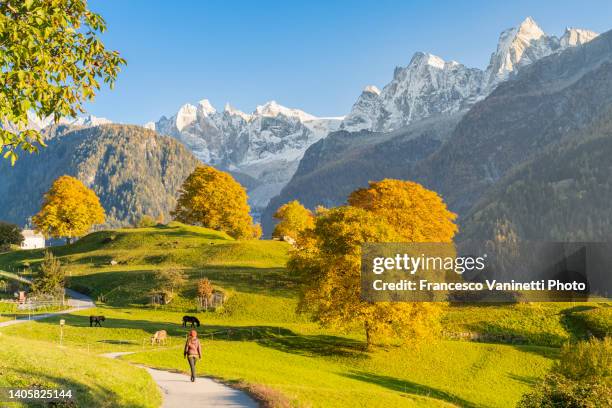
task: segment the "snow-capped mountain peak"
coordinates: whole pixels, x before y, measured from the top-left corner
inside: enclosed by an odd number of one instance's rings
[[[566,29],[563,35],[560,39],[560,46],[563,48],[580,45],[588,42],[598,36],[598,34],[592,31],[578,28],[566,28]]]
[[[197,108],[193,105],[188,103],[182,106],[179,110],[176,116],[175,123],[176,127],[180,133],[183,129],[187,126],[196,121],[197,113]]]
[[[55,124],[67,126],[90,127],[112,123],[112,121],[103,117],[99,117],[89,114],[84,116],[80,116],[72,118],[68,117],[63,117],[59,119],[57,123],[55,121],[52,115],[42,118],[38,117],[33,111],[27,111],[28,122],[25,129],[31,129],[39,131],[45,130]],[[4,126],[8,129],[11,129],[15,131],[19,131],[19,127],[11,124],[3,124],[0,126]]]
[[[441,58],[435,55],[427,53],[421,52],[416,52],[413,56],[408,66],[420,66],[427,65],[436,68],[440,69],[444,69],[446,62]]]
[[[162,134],[173,136],[182,142],[202,161],[226,170],[245,174],[253,178],[256,185],[249,190],[250,203],[255,209],[265,207],[270,198],[277,194],[293,175],[301,158],[308,147],[338,127],[343,118],[319,118],[298,109],[287,108],[272,100],[257,107],[252,114],[246,114],[227,103],[222,111],[217,111],[208,100],[201,100],[196,107],[190,104],[183,105],[175,115],[169,118],[163,117],[153,124],[153,128]]]
[[[69,119],[67,118],[62,118],[59,123],[61,124],[73,126],[92,127],[112,123],[112,121],[108,119],[101,117],[97,117],[90,114],[85,116],[80,116],[76,118]]]
[[[571,46],[580,45],[593,39],[597,34],[587,30],[577,29],[567,29],[561,39],[546,35],[533,18],[527,17],[516,27],[505,30],[500,34],[496,50],[491,56],[489,65],[484,71],[477,68],[468,68],[455,61],[446,61],[442,58],[425,52],[416,52],[407,66],[395,68],[393,78],[379,93],[363,91],[341,125],[342,129],[353,131],[364,129],[379,131],[391,131],[407,125],[408,123],[437,114],[450,114],[467,108],[477,101],[487,96],[499,84],[523,67],[542,58]]]
[[[523,21],[516,30],[518,35],[525,39],[538,39],[546,35],[544,32],[535,21],[532,17],[528,16]]]
[[[238,109],[234,107],[233,107],[229,102],[225,104],[224,108],[224,112],[229,115],[232,116],[237,116],[248,122],[251,118],[251,115],[247,114]]]
[[[294,109],[288,108],[277,103],[277,102],[273,100],[261,105],[257,106],[255,110],[254,115],[270,117],[275,117],[281,114],[287,117],[296,118],[303,122],[316,119],[316,117],[298,109]]]
[[[557,38],[553,36],[547,36],[543,31],[531,17],[528,17],[517,27],[505,30],[500,35],[496,52],[492,54],[489,65],[486,71],[486,86],[491,90],[500,82],[506,80],[510,74],[523,66],[527,65],[552,53],[559,48],[559,42]]]
[[[208,99],[203,99],[198,102],[198,108],[203,114],[208,116],[209,115],[216,113],[216,110],[212,105]]]
[[[379,95],[381,91],[375,86],[373,85],[367,85],[363,90],[363,92],[372,94]]]

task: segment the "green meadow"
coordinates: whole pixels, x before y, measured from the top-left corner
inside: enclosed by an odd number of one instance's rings
[[[156,385],[144,369],[135,367],[124,362],[101,357],[67,347],[61,348],[47,342],[32,340],[23,336],[15,337],[0,332],[0,387],[12,387],[25,388],[40,387],[44,389],[58,389],[71,390],[73,397],[79,406],[88,407],[116,407],[120,406],[146,408],[160,406],[161,396]],[[12,403],[8,406],[33,406],[22,404]]]
[[[1,377],[5,384],[17,385],[39,381],[62,381],[62,367],[53,362],[60,358],[92,374],[87,378],[77,375],[63,380],[91,391],[86,396],[93,402],[101,390],[108,389],[128,407],[133,387],[154,387],[143,371],[122,361],[103,359],[98,354],[114,351],[136,352],[121,359],[157,368],[187,372],[188,366],[182,355],[182,346],[188,328],[182,328],[181,319],[184,314],[198,315],[203,325],[197,330],[203,341],[204,357],[198,368],[199,372],[244,389],[273,406],[343,407],[348,406],[388,407],[411,406],[511,407],[547,372],[557,355],[560,345],[590,333],[610,333],[610,308],[608,304],[578,304],[556,303],[540,304],[447,306],[444,317],[442,338],[434,341],[400,344],[392,343],[366,350],[364,337],[359,328],[346,332],[321,328],[306,316],[296,314],[298,283],[284,271],[289,245],[276,241],[236,241],[222,233],[172,222],[168,226],[95,232],[71,245],[54,248],[66,269],[71,287],[98,300],[98,308],[62,316],[65,321],[63,348],[59,347],[59,316],[0,329],[0,362],[10,357],[17,367],[22,358],[29,364],[27,357],[15,352],[21,343],[42,354],[36,370],[29,365]],[[155,275],[163,268],[181,268],[190,279],[169,305],[155,307],[149,305]],[[208,277],[228,297],[223,306],[211,311],[197,311],[194,298],[197,279]],[[0,254],[0,269],[34,274],[44,252],[36,250]],[[166,346],[151,346],[149,340],[153,332],[166,329],[171,338]],[[89,328],[89,314],[99,314],[107,317],[102,327]],[[139,406],[157,406],[160,397],[153,391],[151,401],[141,401]],[[113,376],[105,376],[112,365]]]

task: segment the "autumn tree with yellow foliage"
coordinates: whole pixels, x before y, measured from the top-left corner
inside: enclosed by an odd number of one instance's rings
[[[349,201],[351,205],[318,212],[313,228],[307,229],[300,235],[297,247],[291,253],[287,268],[301,279],[302,287],[299,309],[311,313],[314,319],[326,327],[348,328],[358,324],[363,325],[368,347],[377,340],[390,337],[420,339],[428,337],[438,332],[441,309],[438,303],[416,302],[369,302],[361,299],[361,245],[370,242],[451,242],[457,228],[453,221],[456,216],[446,209],[446,205],[437,194],[415,183],[397,180],[385,180],[371,183],[369,188],[358,190],[351,194]]]
[[[87,187],[79,180],[73,177],[65,175],[55,180],[50,189],[45,195],[41,210],[33,218],[36,229],[42,232],[46,237],[66,238],[69,243],[72,239],[87,234],[93,226],[105,222],[105,213],[95,192]]]
[[[294,240],[297,240],[300,234],[304,231],[313,227],[314,225],[314,218],[313,214],[296,200],[294,200],[281,206],[273,216],[280,221],[275,227],[272,236],[278,238],[289,237]]]
[[[434,191],[428,190],[416,182],[392,179],[385,179],[380,181],[369,183],[369,187],[356,190],[349,195],[348,201],[349,205],[367,210],[381,217],[394,227],[403,242],[435,242],[444,243],[451,242],[458,230],[457,226],[454,222],[458,216],[448,210],[446,205],[440,196]]]
[[[171,214],[175,220],[189,224],[198,225],[216,230],[227,232],[231,236],[238,239],[257,239],[261,234],[261,228],[253,223],[245,189],[229,174],[208,166],[198,166],[184,182],[180,190],[176,208]]]

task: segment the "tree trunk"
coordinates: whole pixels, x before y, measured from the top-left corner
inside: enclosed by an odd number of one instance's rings
[[[368,350],[371,348],[372,342],[372,329],[370,324],[366,321],[364,324],[364,326],[366,337],[366,350]]]

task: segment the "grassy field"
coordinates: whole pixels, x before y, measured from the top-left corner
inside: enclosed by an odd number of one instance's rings
[[[257,318],[237,324],[231,317],[208,318],[204,316],[204,326],[198,330],[203,341],[204,361],[199,365],[200,373],[217,377],[226,381],[262,386],[280,392],[288,402],[316,406],[431,406],[447,405],[504,407],[513,404],[549,367],[557,349],[534,346],[518,346],[452,341],[441,341],[409,347],[378,348],[366,353],[361,336],[332,334],[307,323],[260,322]],[[186,371],[188,366],[182,356],[182,347],[186,330],[180,326],[180,313],[162,310],[152,311],[142,309],[102,307],[91,313],[103,313],[107,318],[103,328],[89,328],[86,314],[65,315],[64,345],[86,354],[116,351],[134,351],[139,354],[125,357],[132,361],[155,367]],[[39,322],[5,328],[2,333],[56,344],[59,340],[59,316]],[[153,347],[148,344],[149,334],[161,328],[167,329],[171,337],[168,347]]]
[[[158,407],[160,403],[161,396],[155,383],[145,371],[121,361],[113,360],[78,351],[71,348],[60,348],[45,342],[29,340],[23,337],[14,337],[0,333],[0,387],[33,388],[31,387],[70,389],[79,407],[115,407],[122,406],[138,408]],[[19,407],[19,404],[11,404],[7,406]]]
[[[448,307],[443,321],[444,338],[438,341],[410,346],[392,346],[364,351],[364,338],[360,331],[345,333],[320,328],[305,316],[295,314],[297,285],[284,271],[288,247],[285,243],[273,241],[236,241],[219,232],[174,223],[161,227],[96,232],[71,245],[52,249],[68,270],[72,287],[105,301],[95,310],[65,316],[64,344],[68,349],[89,355],[113,351],[137,351],[124,359],[155,367],[185,371],[187,367],[180,350],[187,330],[180,325],[182,316],[187,312],[198,315],[204,325],[198,331],[204,343],[204,360],[199,366],[200,372],[246,388],[268,399],[300,406],[433,406],[500,407],[512,406],[548,370],[561,344],[595,330],[609,330],[609,305],[543,304],[456,306]],[[154,308],[147,304],[156,272],[169,267],[184,269],[189,282],[170,305]],[[49,345],[57,344],[59,337],[58,317],[0,330],[6,336],[23,338]],[[230,296],[224,306],[213,312],[195,312],[195,283],[202,277],[207,277]],[[0,255],[0,269],[35,274],[43,251],[19,251]],[[148,343],[151,333],[161,329],[167,330],[171,337],[168,347],[152,347]],[[103,328],[89,328],[88,314],[104,314],[107,318]],[[472,338],[479,342],[456,340]]]
[[[550,367],[550,350],[536,347],[522,347],[443,341],[422,345],[417,348],[400,347],[379,349],[364,354],[359,343],[346,338],[323,335],[282,334],[277,336],[273,335],[259,341],[237,340],[208,340],[204,342],[205,356],[199,368],[201,373],[231,381],[263,385],[268,388],[280,390],[290,403],[326,407],[378,406],[383,407],[412,406],[509,407]],[[162,368],[187,370],[185,363],[177,351],[172,349],[154,353],[143,353],[127,356],[130,361]]]

